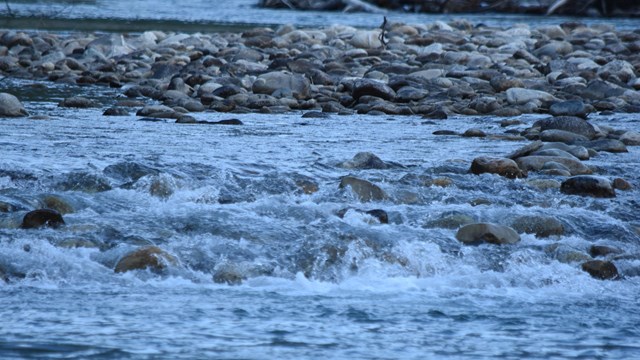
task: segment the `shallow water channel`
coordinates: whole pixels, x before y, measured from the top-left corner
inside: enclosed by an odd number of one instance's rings
[[[136,116],[103,117],[101,109],[76,110],[57,107],[57,101],[80,90],[62,85],[9,81],[4,84],[23,100],[31,115],[45,115],[45,119],[1,119],[0,124],[0,200],[7,212],[0,212],[0,267],[21,277],[0,285],[0,358],[100,358],[141,359],[164,358],[293,359],[321,357],[362,359],[431,358],[632,358],[640,353],[640,276],[638,196],[640,152],[636,146],[621,154],[602,153],[586,162],[605,176],[625,178],[636,187],[609,200],[563,195],[556,189],[540,189],[527,182],[533,178],[512,180],[489,174],[478,176],[466,173],[475,156],[503,156],[529,142],[498,139],[505,131],[497,117],[464,117],[430,121],[410,116],[333,116],[322,119],[302,119],[301,115],[196,113],[198,120],[240,119],[245,125],[231,126],[142,121]],[[517,245],[462,246],[455,238],[456,231],[433,223],[453,211],[483,221],[510,225],[517,217],[541,215],[557,218],[566,226],[564,235],[542,238],[523,233]],[[615,262],[624,278],[616,281],[598,281],[581,270],[579,259],[593,243],[612,246],[624,252]],[[114,273],[115,262],[130,250],[153,244],[172,254],[177,260],[159,273],[146,270]],[[64,208],[66,225],[59,229],[22,230],[17,227],[26,211],[53,204]],[[379,202],[361,202],[349,189],[338,189],[341,176],[352,175],[377,183],[390,197]],[[348,170],[339,165],[364,150],[401,166],[383,170]],[[593,123],[621,129],[638,129],[637,116],[592,116]],[[85,87],[81,92],[108,105],[120,96],[118,90]],[[485,130],[487,138],[431,135],[434,130],[463,131],[472,127]],[[362,210],[385,209],[390,223],[382,224]],[[299,186],[302,180],[317,184],[318,191],[307,195]],[[520,129],[528,126],[541,116],[522,116]]]

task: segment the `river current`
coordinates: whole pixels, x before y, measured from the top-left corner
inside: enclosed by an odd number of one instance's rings
[[[6,89],[22,99],[31,115],[47,115],[47,119],[1,119],[0,124],[0,200],[8,211],[0,214],[0,267],[23,278],[0,284],[0,358],[154,359],[159,358],[273,359],[328,358],[340,359],[527,358],[631,359],[640,355],[640,274],[637,190],[619,193],[615,199],[594,199],[560,194],[557,190],[539,190],[523,179],[512,180],[493,175],[467,175],[470,160],[479,155],[502,156],[529,142],[433,135],[433,131],[479,128],[492,135],[504,135],[499,118],[463,117],[432,121],[410,116],[332,116],[327,119],[306,119],[300,115],[196,113],[198,120],[240,119],[245,125],[231,126],[142,121],[136,116],[104,117],[101,109],[76,110],[57,107],[58,101],[79,91],[108,105],[118,98],[121,91],[5,80]],[[565,235],[543,238],[524,233],[517,245],[462,246],[455,238],[455,230],[428,224],[452,212],[507,225],[518,216],[543,215],[558,218],[566,227]],[[581,270],[570,254],[583,253],[594,243],[621,248],[625,254],[616,261],[624,279],[615,281],[596,280]],[[143,270],[115,274],[114,263],[127,252],[153,243],[177,258],[161,273]],[[640,185],[638,147],[629,147],[630,153],[600,155],[586,162],[609,176],[619,176]],[[64,204],[66,226],[59,229],[24,230],[17,228],[26,211],[41,207],[53,197]],[[338,186],[341,176],[354,175],[377,183],[390,195],[388,200],[366,203]],[[402,166],[383,170],[352,170],[339,165],[363,150]],[[621,129],[638,129],[638,119],[634,115],[594,116],[592,122]],[[363,211],[384,209],[390,221],[384,225]],[[301,179],[316,183],[319,191],[308,195],[297,186]],[[450,178],[451,186],[429,185],[424,179]],[[521,130],[541,116],[522,116]]]

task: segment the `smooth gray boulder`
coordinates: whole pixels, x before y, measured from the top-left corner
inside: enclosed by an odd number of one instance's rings
[[[7,93],[0,93],[0,117],[23,117],[29,115],[20,101],[14,95]]]

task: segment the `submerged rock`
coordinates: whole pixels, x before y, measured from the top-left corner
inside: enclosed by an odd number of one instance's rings
[[[459,229],[456,235],[456,239],[465,244],[470,245],[480,244],[484,242],[494,244],[512,244],[520,241],[520,237],[514,229],[502,225],[491,223],[474,223],[466,225]]]
[[[353,192],[357,195],[360,200],[364,202],[375,201],[380,201],[384,200],[388,198],[387,194],[378,186],[366,180],[365,180],[350,176],[346,176],[341,179],[339,186],[340,190],[349,186]]]
[[[57,228],[65,224],[61,214],[58,211],[50,209],[39,209],[28,212],[24,217],[21,226],[21,228],[25,229],[42,228],[42,227]]]
[[[381,209],[376,209],[364,211],[364,210],[350,208],[346,208],[338,211],[336,215],[343,219],[347,212],[351,210],[355,211],[359,213],[366,214],[372,217],[382,224],[388,224],[389,218],[387,212]]]
[[[593,277],[597,279],[604,280],[609,280],[618,279],[619,275],[617,268],[612,262],[609,261],[595,260],[585,262],[581,266],[582,270],[588,273]]]
[[[174,265],[177,263],[177,259],[173,256],[165,251],[155,246],[150,246],[148,247],[140,248],[123,256],[117,263],[114,270],[117,273],[121,273],[134,270],[139,270],[148,269],[155,272],[159,272],[165,269],[169,265]]]
[[[569,178],[562,182],[560,190],[566,194],[588,196],[599,198],[611,198],[616,196],[615,191],[612,186],[611,182],[607,179],[597,176],[581,175]]]
[[[97,107],[101,106],[96,102],[92,100],[82,97],[70,97],[72,98],[67,98],[60,102],[58,106],[60,107],[79,108],[90,108]]]
[[[548,237],[554,235],[564,235],[564,225],[558,220],[554,218],[546,216],[522,216],[517,218],[513,221],[512,226],[515,230],[522,233],[533,234],[537,237]]]
[[[29,115],[20,101],[14,95],[7,93],[0,93],[0,117],[24,117]]]
[[[386,169],[390,166],[387,164],[377,156],[375,154],[368,152],[360,152],[355,155],[351,160],[341,163],[340,166],[347,169]]]

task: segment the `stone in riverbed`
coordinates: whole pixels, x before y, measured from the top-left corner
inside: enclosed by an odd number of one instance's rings
[[[18,98],[11,94],[7,93],[0,93],[0,117],[23,117],[29,115]]]
[[[58,211],[50,209],[39,209],[28,212],[24,217],[20,228],[27,229],[40,228],[44,227],[57,228],[65,224],[61,214]]]
[[[627,131],[621,136],[619,140],[623,142],[625,145],[630,146],[639,146],[640,144],[640,132],[634,131]]]
[[[375,154],[368,152],[360,152],[355,155],[351,160],[341,163],[339,166],[348,169],[386,169],[390,166],[387,164],[377,156]]]
[[[520,237],[514,229],[502,225],[491,223],[475,223],[466,225],[459,229],[456,235],[456,239],[465,244],[470,245],[474,245],[486,242],[486,243],[497,244],[512,244],[520,241]]]
[[[388,197],[382,189],[376,185],[366,180],[365,180],[350,176],[346,176],[341,179],[339,186],[340,189],[346,188],[348,186],[357,195],[360,200],[364,202],[375,201],[381,201],[387,199]]]
[[[564,225],[558,220],[554,218],[546,216],[522,216],[517,218],[513,221],[512,226],[515,230],[522,233],[533,234],[537,237],[548,237],[554,235],[564,235]]]
[[[140,248],[123,256],[117,263],[114,270],[117,273],[121,273],[134,270],[139,270],[148,269],[154,272],[159,272],[165,269],[169,265],[174,265],[178,262],[175,257],[163,250],[155,246],[150,246],[148,247]]]
[[[608,246],[600,245],[592,245],[589,250],[590,255],[593,257],[603,257],[609,255],[622,253],[623,252],[619,249]]]
[[[470,168],[470,172],[477,175],[485,173],[491,173],[513,179],[514,178],[522,178],[527,177],[527,174],[520,169],[515,161],[507,158],[483,157],[478,157],[473,160]]]
[[[574,195],[589,196],[599,198],[612,198],[616,196],[615,192],[610,181],[601,177],[585,175],[570,177],[561,183],[561,192],[567,194]]]
[[[583,164],[581,161],[574,159],[556,156],[526,156],[518,158],[515,160],[519,168],[525,171],[540,171],[547,162],[556,162],[561,164],[568,168],[572,175],[592,174],[592,170]]]
[[[540,133],[540,140],[546,142],[558,142],[567,144],[571,144],[588,141],[588,138],[578,134],[568,131],[556,129],[551,129],[549,130],[545,130]]]
[[[624,191],[631,190],[633,187],[629,182],[624,179],[620,178],[615,178],[612,183],[613,188],[615,189]]]
[[[628,152],[628,150],[623,142],[619,140],[613,139],[599,139],[581,143],[581,144],[588,148],[598,151],[610,152],[613,153],[623,153]]]
[[[112,107],[107,109],[106,109],[103,114],[105,116],[127,116],[129,115],[129,111],[125,108],[121,107]]]
[[[593,277],[597,279],[604,280],[609,280],[616,279],[620,276],[616,267],[611,261],[594,260],[585,262],[581,266],[582,270],[588,273]]]

